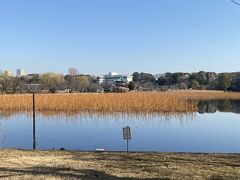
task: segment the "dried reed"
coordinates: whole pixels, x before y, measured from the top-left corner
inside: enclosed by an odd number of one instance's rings
[[[240,99],[240,93],[235,93],[213,92],[208,91],[206,92],[195,92],[188,91],[184,92],[156,92],[130,93],[126,93],[92,94],[36,94],[36,111],[42,111],[64,112],[68,113],[75,112],[100,112],[109,113],[116,112],[139,113],[182,113],[193,112],[197,111],[197,100],[220,99]],[[0,95],[0,110],[15,111],[32,111],[32,95],[25,94],[23,95]]]

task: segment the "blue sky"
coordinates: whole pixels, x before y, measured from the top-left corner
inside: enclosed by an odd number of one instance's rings
[[[67,72],[68,68],[75,67],[82,73],[95,74],[103,74],[109,71],[117,71],[121,73],[130,73],[136,71],[154,73],[173,72],[177,71],[192,72],[203,70],[220,72],[227,71],[240,71],[240,7],[228,0],[132,0],[11,0],[0,0],[0,70],[23,68],[28,72]]]

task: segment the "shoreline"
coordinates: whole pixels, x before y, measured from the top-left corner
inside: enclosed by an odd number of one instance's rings
[[[58,149],[31,149],[13,148],[8,148],[2,147],[1,149],[0,147],[0,151],[4,150],[11,151],[16,151],[35,152],[60,152],[79,153],[100,153],[119,154],[177,154],[182,155],[180,154],[197,155],[235,155],[239,155],[240,157],[240,152],[196,152],[187,152],[175,151],[171,152],[159,151],[133,151],[129,150],[128,153],[124,150],[106,150],[102,151],[92,150],[82,150],[80,149],[74,150],[62,148]]]
[[[17,179],[101,179],[240,179],[240,153],[186,153],[178,152],[174,153],[160,152],[131,152],[127,154],[126,152],[103,152],[81,151],[36,150],[0,149],[0,178]]]

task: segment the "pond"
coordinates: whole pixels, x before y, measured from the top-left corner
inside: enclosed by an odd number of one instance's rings
[[[93,151],[100,148],[110,151],[126,151],[126,140],[123,140],[122,133],[122,128],[126,126],[131,126],[132,138],[129,142],[129,151],[146,151],[169,152],[199,152],[210,153],[214,152],[219,153],[240,153],[240,113],[240,101],[224,101],[200,101],[198,105],[200,111],[190,114],[167,115],[155,114],[90,114],[86,113],[76,114],[55,114],[50,112],[40,113],[36,112],[36,149],[58,149],[63,148],[69,150],[88,150]],[[23,113],[14,113],[0,112],[0,148],[8,148],[33,149],[33,126],[31,114]]]

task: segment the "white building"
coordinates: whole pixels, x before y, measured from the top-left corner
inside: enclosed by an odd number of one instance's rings
[[[109,72],[109,74],[107,75],[112,76],[117,76],[119,74],[116,72]]]
[[[131,75],[117,75],[119,74],[115,72],[111,72],[107,75],[103,75],[98,77],[98,80],[99,84],[109,83],[116,82],[121,82],[128,83],[132,81],[133,81],[133,76]]]
[[[26,75],[26,73],[24,69],[17,69],[16,74],[17,77],[21,77]]]

